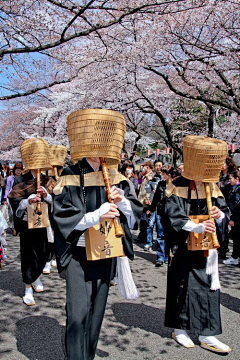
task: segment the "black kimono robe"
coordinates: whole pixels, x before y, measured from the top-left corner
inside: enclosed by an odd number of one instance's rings
[[[22,199],[27,199],[32,194],[36,194],[37,191],[36,186],[36,182],[30,171],[24,175],[15,178],[14,186],[9,196],[9,200],[13,210],[14,218],[14,224],[17,224],[17,232],[20,232],[20,244],[21,266],[22,277],[24,283],[30,285],[40,276],[49,256],[50,250],[48,241],[46,228],[32,229],[28,229],[27,214],[27,208],[23,213],[22,217],[20,218],[16,216],[16,211]],[[41,185],[47,188],[47,184],[48,180],[45,176],[41,175]],[[51,221],[51,208],[49,205],[48,213]]]
[[[197,335],[213,336],[221,333],[220,302],[220,290],[213,291],[210,289],[211,285],[211,275],[206,275],[206,258],[203,251],[189,251],[187,248],[187,240],[189,233],[182,229],[189,219],[188,215],[206,215],[208,214],[204,184],[197,183],[197,190],[190,190],[190,180],[183,177],[178,177],[166,188],[166,201],[163,218],[163,225],[166,238],[171,250],[168,272],[166,305],[165,322],[165,326],[180,329],[191,330]],[[225,214],[222,224],[222,231],[225,231],[229,218],[229,212],[225,200],[217,186],[211,183],[212,193],[212,203],[221,209]],[[221,235],[217,225],[217,235]]]
[[[78,240],[84,231],[74,230],[76,226],[86,213],[94,211],[107,201],[107,195],[103,181],[103,177],[102,172],[94,172],[89,163],[84,159],[75,165],[69,167],[64,170],[54,190],[55,195],[53,217],[54,215],[54,228],[56,253],[59,271],[66,268],[66,307],[67,315],[66,338],[66,347],[68,360],[90,360],[94,359],[98,339],[104,314],[113,267],[113,258],[94,261],[87,261],[85,247],[77,246]],[[139,220],[142,210],[142,206],[133,193],[129,182],[120,174],[116,172],[111,179],[112,184],[124,190],[124,195],[130,202],[136,220]],[[134,258],[131,234],[125,215],[120,210],[120,219],[126,236],[122,239],[124,252],[130,259]]]
[[[71,258],[79,238],[84,231],[73,230],[86,213],[94,211],[100,207],[104,202],[108,202],[104,185],[85,186],[84,189],[80,184],[80,174],[79,165],[75,164],[63,170],[60,181],[54,191],[55,194],[53,215],[54,219],[54,231],[57,261],[60,270],[67,266]],[[136,197],[129,183],[124,176],[118,173],[116,183],[111,183],[124,190],[124,196],[129,200],[137,223],[139,222],[142,210],[142,206]],[[120,211],[120,220],[126,236],[122,238],[124,253],[129,259],[133,260],[134,256],[133,249],[131,232],[128,226],[126,217]],[[102,179],[102,171],[97,173]],[[87,165],[84,159],[84,165],[86,169]]]

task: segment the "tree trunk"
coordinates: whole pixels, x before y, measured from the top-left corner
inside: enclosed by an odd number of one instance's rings
[[[210,105],[208,104],[207,106],[209,110],[208,121],[208,135],[209,137],[213,137],[214,133],[214,124],[216,117],[216,112],[214,108]]]

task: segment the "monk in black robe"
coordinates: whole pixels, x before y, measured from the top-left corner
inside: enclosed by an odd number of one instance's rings
[[[102,220],[119,216],[125,235],[122,241],[125,255],[132,260],[134,256],[130,230],[140,218],[142,207],[132,191],[127,179],[117,172],[112,180],[113,187],[111,193],[114,204],[108,202],[102,175],[99,158],[87,158],[63,170],[57,185],[54,190],[55,195],[53,215],[55,224],[54,229],[57,260],[59,271],[66,269],[66,308],[67,312],[66,341],[67,356],[68,360],[89,360],[94,359],[108,294],[110,281],[112,276],[113,258],[87,262],[84,231],[90,227],[97,224]],[[86,175],[95,172],[91,184],[87,180]]]
[[[14,215],[18,220],[18,227],[20,234],[21,269],[23,281],[25,285],[25,294],[22,301],[28,306],[35,305],[32,286],[36,292],[43,292],[44,288],[40,278],[41,273],[48,258],[50,249],[49,247],[47,230],[46,228],[32,229],[28,229],[27,207],[31,204],[41,200],[47,202],[49,206],[48,213],[51,214],[51,208],[52,198],[47,183],[50,180],[43,175],[41,175],[41,185],[37,190],[36,179],[36,171],[32,170],[23,175],[15,178],[14,186],[9,196],[10,203],[12,207]]]
[[[191,347],[195,346],[185,330],[190,330],[197,335],[202,346],[216,352],[227,353],[232,350],[226,345],[217,340],[214,335],[221,334],[222,331],[220,313],[220,286],[218,277],[217,260],[217,250],[209,250],[209,260],[204,255],[204,251],[189,251],[187,245],[187,240],[190,232],[203,233],[212,233],[216,230],[219,234],[218,224],[221,224],[224,232],[229,220],[229,212],[225,200],[217,186],[213,183],[211,184],[212,190],[212,202],[213,206],[211,210],[212,217],[216,220],[216,229],[214,222],[207,220],[200,224],[196,224],[188,218],[191,215],[207,215],[208,211],[205,191],[203,183],[191,181],[182,176],[173,180],[173,182],[167,186],[166,193],[166,201],[163,219],[164,230],[170,250],[170,259],[168,269],[167,292],[165,322],[165,326],[174,328],[173,338],[180,344],[186,347]],[[213,265],[212,272],[206,271],[211,261]]]

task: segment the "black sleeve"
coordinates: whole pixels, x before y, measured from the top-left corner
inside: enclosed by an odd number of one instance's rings
[[[179,232],[187,222],[187,221],[191,219],[187,216],[186,210],[184,204],[184,199],[181,198],[174,195],[169,196],[171,197],[166,197],[165,209],[164,210],[165,214],[169,219],[171,226],[175,231]]]
[[[156,190],[154,194],[152,202],[150,206],[150,211],[152,212],[156,211],[157,204],[161,201],[162,196],[163,192],[163,187],[162,189],[161,181],[160,181],[157,186]]]
[[[54,230],[56,230],[57,234],[63,238],[66,243],[70,244],[78,237],[82,234],[82,231],[74,230],[76,226],[80,221],[86,213],[86,209],[84,203],[82,194],[82,190],[79,182],[79,186],[64,186],[61,194],[57,195],[53,195],[53,212]],[[74,171],[69,166],[62,171],[61,177],[65,175],[74,175]]]
[[[217,206],[225,215],[225,216],[220,225],[216,222],[216,225],[217,235],[220,245],[222,242],[223,244],[227,235],[228,238],[228,225],[230,217],[230,212],[228,207],[226,203],[226,201],[224,197],[219,197],[217,198],[213,198],[212,201],[213,205]]]
[[[132,210],[136,220],[136,223],[139,224],[143,209],[143,206],[136,196],[135,192],[132,189],[132,188],[128,182],[128,181],[123,180],[119,185],[119,186],[123,191],[124,189],[124,194],[125,198],[129,200],[131,204]]]
[[[225,218],[223,219],[223,223],[224,223],[228,224],[230,217],[230,213],[229,208],[224,197],[220,196],[222,197],[214,198],[212,200],[212,204],[216,206],[225,214]]]
[[[233,205],[233,210],[231,216],[231,220],[236,221],[236,220],[238,217],[240,210],[240,188],[239,186],[235,193]]]
[[[76,236],[70,236],[74,230],[76,226],[84,216],[86,212],[84,205],[81,201],[78,194],[79,188],[74,186],[64,186],[62,193],[54,197],[53,210],[54,228],[58,228],[57,229],[63,237],[67,243],[71,243]],[[82,232],[78,231],[80,237],[81,233]]]

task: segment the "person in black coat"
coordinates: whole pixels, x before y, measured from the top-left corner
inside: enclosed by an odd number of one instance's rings
[[[67,302],[66,306],[67,310],[66,342],[67,356],[68,360],[87,360],[94,359],[108,294],[110,281],[112,277],[114,258],[110,258],[94,261],[88,261],[86,257],[85,231],[89,228],[103,220],[119,216],[125,235],[122,239],[124,252],[132,261],[134,256],[130,229],[140,218],[142,207],[132,190],[128,180],[120,174],[115,175],[115,183],[111,195],[115,203],[111,205],[108,201],[102,176],[99,158],[84,158],[76,164],[63,170],[60,180],[54,190],[55,195],[53,215],[54,219],[54,230],[57,262],[59,271],[66,270]],[[96,171],[96,182],[89,185],[86,175],[95,175],[91,178],[95,178]]]
[[[225,160],[219,176],[219,181],[217,184],[221,191],[229,207],[229,194],[231,190],[230,177],[230,173],[238,169],[233,159],[232,159],[229,155]],[[219,258],[223,259],[221,260],[226,260],[226,254],[228,253],[229,249],[228,247],[229,243],[229,236],[228,229],[226,229],[226,233],[222,231],[222,235],[219,239],[220,247],[218,250],[219,254]]]
[[[220,233],[219,224],[225,232],[229,219],[229,211],[225,200],[216,183],[210,183],[212,202],[210,213],[215,222],[209,219],[201,221],[201,216],[209,214],[204,183],[210,180],[205,180],[210,173],[210,179],[217,178],[218,162],[214,164],[215,176],[212,171],[207,172],[204,166],[201,172],[196,164],[192,164],[192,154],[198,159],[204,152],[206,164],[208,160],[211,167],[211,160],[215,150],[217,158],[220,145],[227,150],[227,144],[218,140],[195,136],[187,136],[184,140],[184,169],[183,176],[178,177],[168,184],[165,191],[166,197],[162,221],[166,238],[170,248],[170,257],[168,266],[167,290],[165,320],[165,326],[174,328],[173,337],[179,344],[187,348],[194,347],[194,343],[186,332],[190,330],[197,335],[202,347],[218,353],[227,353],[231,351],[229,346],[219,341],[215,336],[222,333],[220,310],[220,285],[218,271],[218,254],[216,249],[209,249],[209,257],[206,257],[203,250],[192,251],[188,246],[190,233],[203,234]],[[190,216],[197,218],[200,222],[194,222]],[[211,155],[207,152],[211,144]],[[191,145],[191,150],[185,151],[185,143],[188,150]],[[203,178],[204,182],[199,180]],[[219,163],[221,164],[221,157]]]
[[[46,201],[49,205],[49,214],[51,214],[50,206],[52,202],[52,197],[47,190],[47,185],[48,179],[43,175],[41,175],[41,187],[37,189],[36,180],[36,171],[32,170],[15,178],[13,189],[9,195],[9,199],[15,218],[14,223],[17,224],[17,229],[20,233],[21,270],[23,281],[25,285],[25,294],[23,298],[24,303],[29,306],[35,305],[35,301],[33,295],[33,289],[37,292],[43,292],[44,288],[40,278],[43,269],[49,254],[50,248],[49,250],[47,228],[28,229],[28,222],[27,209],[29,205],[38,201]]]
[[[161,178],[157,185],[157,187],[153,197],[149,212],[153,213],[153,212],[157,211],[156,220],[157,218],[157,247],[156,251],[157,255],[156,264],[155,262],[156,267],[162,266],[164,263],[168,264],[168,254],[169,250],[168,246],[166,242],[164,231],[162,224],[162,219],[163,211],[165,203],[165,193],[166,185],[172,182],[173,178],[180,174],[175,168],[169,165],[164,165],[161,169]]]
[[[233,249],[232,256],[222,262],[226,265],[238,265],[240,256],[240,172],[236,170],[230,174],[230,179],[231,189],[229,195],[228,201],[231,214],[229,224],[231,227],[231,237],[233,240]]]
[[[98,340],[107,300],[110,282],[113,272],[114,256],[123,256],[122,247],[126,256],[132,260],[134,257],[132,239],[130,229],[135,227],[140,219],[142,208],[128,179],[117,171],[117,166],[121,159],[121,153],[125,136],[126,124],[124,117],[116,111],[102,109],[85,109],[74,112],[68,116],[68,129],[71,157],[75,164],[64,169],[58,182],[54,189],[54,203],[53,210],[56,257],[59,271],[65,270],[66,278],[66,307],[67,313],[66,340],[67,360],[94,360]],[[123,231],[120,237],[113,235],[116,246],[112,245],[108,235],[113,227],[113,219],[120,221]],[[94,244],[96,239],[97,246],[94,250],[97,259],[93,260],[90,247]],[[95,236],[94,241],[91,236],[93,232]],[[107,166],[113,166],[108,171]],[[120,249],[115,254],[114,249]]]

